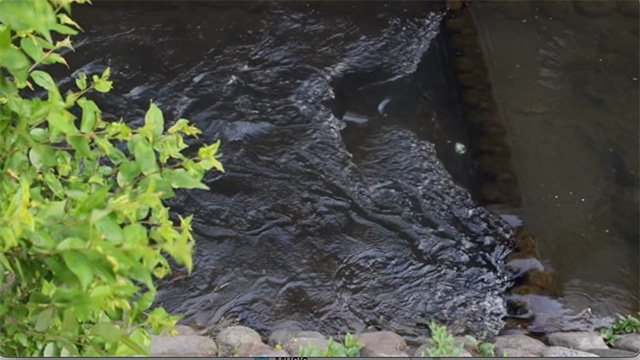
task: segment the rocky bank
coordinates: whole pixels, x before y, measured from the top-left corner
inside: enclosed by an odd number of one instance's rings
[[[177,336],[168,335],[154,336],[152,340],[151,356],[160,356],[253,357],[257,356],[278,357],[298,356],[301,347],[311,345],[319,349],[327,349],[328,338],[319,332],[294,329],[274,331],[266,338],[251,328],[240,326],[230,326],[217,333],[211,333],[206,330],[197,331],[187,326],[176,326]],[[495,354],[499,357],[635,357],[640,353],[640,334],[625,334],[612,349],[605,342],[600,334],[591,332],[558,332],[549,334],[540,340],[525,334],[503,335],[496,336],[489,342],[495,345]],[[361,357],[425,357],[427,348],[431,345],[431,339],[427,337],[408,342],[402,336],[390,331],[375,331],[356,334],[356,338],[363,346],[360,352]],[[463,350],[461,357],[477,357],[481,354],[477,345],[463,336],[456,336],[453,341]],[[334,336],[334,340],[341,340],[341,336]]]

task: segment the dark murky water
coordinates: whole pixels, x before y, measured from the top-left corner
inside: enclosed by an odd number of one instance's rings
[[[186,322],[211,327],[236,321],[261,330],[295,326],[334,333],[380,327],[409,336],[424,335],[427,321],[434,318],[447,323],[454,332],[489,334],[500,330],[505,309],[502,295],[509,284],[502,263],[511,245],[511,231],[503,222],[473,202],[467,192],[476,186],[469,155],[456,152],[456,144],[468,144],[469,139],[441,30],[442,3],[390,2],[253,3],[187,2],[102,3],[78,8],[75,14],[87,34],[68,58],[71,68],[91,73],[111,65],[116,89],[98,102],[108,117],[122,116],[131,123],[140,124],[150,99],[160,103],[167,119],[189,118],[204,131],[202,141],[222,140],[226,174],[211,174],[206,180],[212,191],[181,192],[172,204],[177,211],[195,214],[196,256],[194,275],[163,282],[158,302],[172,311],[184,313]],[[578,312],[590,306],[599,317],[638,309],[638,203],[637,53],[628,39],[637,39],[637,20],[626,28],[630,20],[547,20],[538,13],[502,19],[498,8],[476,9],[497,102],[505,122],[524,204],[517,212],[537,238],[543,263],[554,270],[554,296],[524,296],[537,317],[532,327],[537,331],[587,327]],[[607,42],[609,32],[619,34]]]
[[[550,293],[558,303],[534,295],[528,300],[539,314],[533,326],[539,331],[576,327],[563,316],[591,310],[594,318],[640,312],[640,214],[639,209],[640,123],[639,82],[640,67],[638,1],[546,1],[541,2],[492,2],[474,8],[495,96],[504,123],[522,193],[523,202],[520,214],[527,228],[537,237],[540,258],[552,272],[554,282]]]
[[[318,6],[248,4],[240,6],[212,2],[176,5],[168,3],[86,8],[78,13],[87,35],[70,61],[72,67],[91,73],[112,66],[116,91],[99,102],[105,111],[123,116],[134,124],[139,123],[150,99],[159,102],[169,118],[189,117],[204,131],[203,141],[222,139],[226,174],[211,174],[206,181],[212,190],[181,193],[174,203],[177,211],[195,214],[196,253],[195,272],[191,277],[163,284],[159,302],[172,311],[186,314],[185,322],[209,326],[233,320],[261,330],[295,326],[335,333],[378,327],[418,336],[431,318],[443,321],[454,331],[489,335],[501,329],[504,304],[501,296],[508,284],[502,262],[510,244],[511,231],[503,222],[472,202],[468,192],[456,184],[436,156],[436,145],[459,183],[470,183],[465,156],[455,154],[454,143],[466,140],[439,35],[441,11],[437,3],[323,3]],[[366,125],[340,120],[342,116],[366,119]]]

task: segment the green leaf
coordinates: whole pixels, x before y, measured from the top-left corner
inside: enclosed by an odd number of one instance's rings
[[[184,142],[182,137],[178,134],[174,134],[172,135],[165,135],[160,137],[159,140],[155,141],[153,145],[154,149],[160,154],[160,160],[162,164],[166,163],[169,158],[173,158],[180,159],[185,157],[179,152],[188,147]]]
[[[140,184],[140,188],[146,191],[151,185],[153,183],[155,193],[159,192],[163,194],[160,197],[161,200],[167,199],[172,197],[175,195],[170,183],[159,174],[153,174],[143,180]]]
[[[51,76],[47,73],[43,71],[37,70],[31,71],[31,76],[35,83],[39,85],[43,88],[49,91],[56,92],[58,91],[55,83]]]
[[[116,179],[119,186],[123,187],[133,183],[134,180],[139,176],[141,172],[140,167],[137,162],[130,161],[126,161],[121,163],[118,169],[119,169]]]
[[[82,135],[72,135],[74,136],[69,136],[67,140],[77,153],[87,157],[92,158],[93,156],[91,149],[89,145],[89,141]]]
[[[78,25],[79,24],[67,16],[66,14],[58,14],[57,16],[63,24],[71,25],[81,30],[83,29]]]
[[[176,123],[169,128],[167,132],[169,134],[175,134],[182,133],[186,135],[193,136],[197,136],[202,132],[198,128],[192,125],[189,125],[189,121],[186,119],[179,119]]]
[[[0,263],[4,268],[5,269],[12,273],[14,272],[13,269],[5,255],[1,252],[0,253]]]
[[[112,88],[112,81],[107,80],[110,76],[110,68],[107,68],[99,78],[97,75],[93,75],[92,78],[94,84],[94,88],[98,91],[104,93],[109,92]]]
[[[122,141],[130,141],[132,134],[132,129],[130,128],[124,123],[121,121],[116,123],[112,122],[108,123],[106,128],[108,136],[116,139]]]
[[[63,187],[61,183],[56,176],[55,176],[49,172],[44,175],[44,178],[45,182],[51,191],[57,196],[62,196],[63,192]]]
[[[101,152],[105,153],[114,164],[120,164],[126,160],[126,156],[121,150],[114,146],[110,141],[102,137],[98,137],[94,140]]]
[[[30,66],[30,62],[27,57],[22,51],[18,50],[15,46],[12,45],[7,47],[3,47],[0,52],[0,66],[5,67],[10,70],[26,70]]]
[[[90,331],[90,334],[101,337],[103,339],[107,342],[114,342],[120,340],[124,335],[124,331],[111,323],[103,322],[104,323],[99,323],[93,326]]]
[[[123,240],[122,230],[119,224],[114,220],[113,216],[107,216],[97,221],[96,226],[97,230],[109,241],[115,244],[121,244]]]
[[[91,213],[91,218],[90,218],[92,222],[97,221],[93,212],[94,209],[99,208],[104,205],[109,194],[110,186],[99,186],[101,187],[96,187],[89,193],[83,192],[80,197],[74,215],[83,218],[87,215]],[[106,209],[105,217],[110,211],[110,209]]]
[[[148,110],[145,116],[145,123],[144,128],[140,129],[140,133],[144,134],[148,138],[151,143],[156,139],[161,136],[164,128],[164,120],[163,115],[160,109],[152,102],[151,102]]]
[[[81,90],[85,90],[87,87],[87,78],[86,74],[82,73],[75,81],[76,86]]]
[[[54,310],[49,308],[50,309],[46,309],[40,313],[36,319],[34,329],[39,332],[43,332],[49,329],[52,323],[53,318]]]
[[[29,158],[32,165],[39,171],[42,166],[42,159],[39,153],[33,148],[29,151]]]
[[[20,40],[20,45],[24,52],[35,61],[39,61],[43,58],[44,54],[42,46],[39,45],[38,42],[34,39],[27,37],[25,37]]]
[[[1,25],[0,26],[0,48],[7,47],[11,45],[11,28],[7,26]]]
[[[45,141],[49,138],[49,134],[47,129],[41,128],[35,128],[30,131],[30,134],[35,141],[41,142]]]
[[[138,311],[142,312],[146,310],[152,306],[156,295],[156,291],[146,291],[140,298],[137,302],[135,308]]]
[[[55,154],[55,150],[47,145],[43,145],[39,144],[34,146],[29,153],[29,158],[32,165],[38,170],[42,167],[53,167],[57,165],[57,160]]]
[[[66,61],[60,54],[56,53],[49,53],[44,57],[42,58],[41,63],[46,65],[49,64],[59,63],[63,64],[68,67],[68,63]]]
[[[132,144],[134,157],[141,170],[143,174],[148,175],[158,171],[158,167],[154,150],[147,140],[143,137],[139,135],[134,135],[130,141],[130,144]]]
[[[147,236],[147,231],[145,227],[139,224],[135,223],[126,226],[123,230],[124,241],[128,244],[135,245],[145,245],[148,243]]]
[[[43,356],[46,357],[53,357],[57,356],[57,349],[58,351],[56,344],[53,342],[49,342],[45,347],[43,352]]]
[[[63,259],[69,270],[75,274],[80,281],[83,290],[86,290],[93,278],[92,264],[85,255],[77,251],[65,251],[62,255]]]
[[[219,147],[220,147],[220,139],[218,141],[210,145],[201,147],[198,151],[198,156],[201,160],[206,169],[214,168],[220,172],[224,172],[224,169],[221,163],[217,160]]]
[[[56,248],[57,251],[75,250],[79,250],[86,249],[88,244],[83,240],[79,238],[75,237],[64,239]]]
[[[100,114],[100,110],[96,104],[91,100],[87,100],[86,98],[82,98],[78,100],[78,104],[82,109],[81,130],[83,132],[89,132],[93,130],[95,126],[97,118]]]
[[[49,28],[52,30],[57,32],[61,34],[70,35],[75,35],[79,32],[78,31],[68,26],[61,24],[54,24]]]
[[[162,177],[168,181],[172,187],[177,188],[194,189],[194,188],[207,190],[210,189],[197,178],[191,175],[183,169],[177,169],[175,170],[166,170],[162,172]]]
[[[75,344],[71,343],[64,343],[61,351],[60,354],[61,357],[78,357],[81,355],[80,354]]]
[[[54,218],[60,218],[64,216],[65,214],[66,199],[61,201],[53,201],[48,203],[43,206],[38,214],[39,217],[43,219]]]
[[[77,129],[73,123],[73,117],[70,113],[64,112],[60,112],[56,111],[50,113],[47,119],[49,123],[50,127],[63,133],[69,135],[73,135],[78,133]]]
[[[191,272],[192,268],[192,248],[191,244],[181,241],[180,241],[170,245],[164,243],[163,249],[175,259],[178,264],[184,265],[189,273]]]
[[[141,355],[146,355],[150,352],[149,351],[144,349],[144,348],[137,343],[131,339],[125,336],[123,336],[120,340],[127,346],[134,351],[135,351],[136,354]]]
[[[98,174],[102,175],[100,176],[105,176],[107,177],[113,174],[113,168],[109,166],[100,166],[98,169]]]

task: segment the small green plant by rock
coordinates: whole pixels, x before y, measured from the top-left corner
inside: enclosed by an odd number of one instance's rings
[[[638,313],[638,316],[628,315],[626,316],[618,315],[619,319],[610,326],[601,330],[601,333],[604,339],[609,345],[614,346],[616,342],[620,339],[622,335],[634,333],[640,333],[640,313]]]
[[[431,345],[420,355],[423,356],[435,357],[440,356],[461,356],[463,348],[455,344],[453,336],[449,333],[446,327],[438,324],[434,321],[429,322],[429,328],[431,332],[431,339],[430,337]]]
[[[347,333],[343,344],[336,342],[331,338],[329,338],[326,351],[321,350],[311,345],[301,347],[299,351],[299,357],[356,357],[360,356],[360,351],[363,345],[357,341],[353,335],[349,333]]]
[[[474,347],[477,347],[478,352],[481,357],[496,357],[495,352],[495,345],[490,343],[485,343],[478,340],[474,337],[469,335],[465,336],[465,337],[468,341],[472,343]]]
[[[485,357],[495,357],[495,345],[490,343],[482,343],[478,345],[478,349],[480,356]]]
[[[66,65],[61,50],[74,48],[69,36],[76,34],[81,27],[70,18],[72,4],[84,0],[0,0],[0,355],[11,357],[141,355],[149,352],[150,334],[173,328],[178,319],[161,308],[150,310],[156,295],[154,281],[171,273],[169,258],[191,271],[194,240],[191,233],[191,217],[173,217],[162,201],[174,197],[174,189],[207,189],[201,180],[209,169],[224,170],[217,158],[219,143],[194,149],[195,156],[185,156],[185,138],[197,136],[200,131],[183,118],[165,126],[163,112],[151,102],[141,128],[131,128],[125,123],[105,120],[97,103],[91,99],[92,92],[107,93],[113,88],[108,67],[101,74],[81,75],[75,79],[75,88],[63,93],[43,66],[56,63]]]

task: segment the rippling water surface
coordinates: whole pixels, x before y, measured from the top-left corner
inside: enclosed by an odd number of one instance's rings
[[[205,180],[212,190],[181,192],[173,204],[178,212],[195,214],[196,253],[195,270],[191,277],[162,283],[159,302],[170,310],[185,313],[185,322],[210,326],[235,320],[259,330],[296,326],[333,333],[379,327],[410,335],[424,334],[427,321],[435,318],[447,323],[453,331],[492,335],[500,329],[505,308],[501,296],[508,284],[502,262],[511,245],[511,230],[500,220],[472,202],[468,192],[455,183],[469,183],[466,156],[454,153],[454,142],[465,141],[465,132],[460,130],[460,116],[439,34],[442,11],[439,4],[422,2],[285,4],[259,3],[151,3],[108,5],[104,2],[76,13],[87,32],[75,55],[70,55],[71,67],[92,73],[111,65],[116,88],[112,94],[99,100],[106,117],[116,114],[138,125],[151,98],[159,103],[169,119],[191,118],[203,131],[202,141],[221,139],[226,174],[211,173]],[[435,154],[446,161],[449,173]]]

